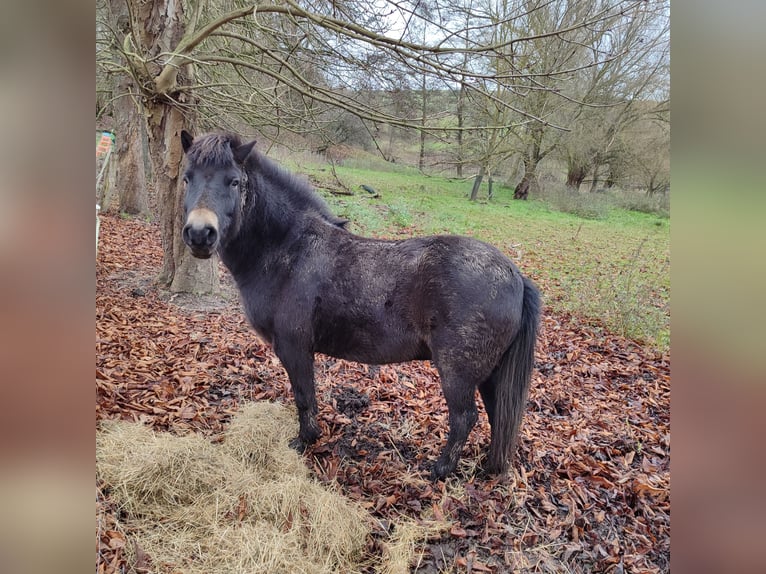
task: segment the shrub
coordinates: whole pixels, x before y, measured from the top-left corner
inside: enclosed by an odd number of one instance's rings
[[[628,191],[613,191],[608,194],[611,198],[615,206],[626,210],[652,214],[666,218],[670,217],[669,194],[656,194],[652,196],[642,192]]]
[[[539,197],[548,204],[552,210],[568,213],[585,219],[600,220],[608,218],[612,209],[620,209],[656,215],[665,218],[669,218],[669,196],[665,194],[657,194],[650,196],[643,192],[618,189],[614,188],[609,190],[601,189],[594,193],[570,190],[559,182],[546,184]]]
[[[564,304],[571,312],[595,318],[611,331],[635,340],[653,345],[663,351],[669,348],[669,332],[666,319],[668,312],[666,298],[661,296],[654,280],[643,271],[649,255],[644,253],[644,246],[648,240],[644,239],[635,248],[627,260],[623,261],[616,271],[603,273],[595,269],[585,275],[565,277],[562,282],[564,287],[569,293],[569,300]],[[665,262],[663,268],[669,263]]]
[[[554,210],[572,214],[585,219],[600,220],[608,218],[611,210],[610,202],[608,197],[602,194],[596,194],[584,193],[567,189],[562,184],[550,184],[541,195],[542,199]]]

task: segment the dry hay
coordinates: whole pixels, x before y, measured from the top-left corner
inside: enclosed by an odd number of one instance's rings
[[[450,523],[443,521],[430,521],[417,523],[404,517],[400,522],[394,525],[392,536],[385,550],[385,559],[379,570],[380,574],[409,574],[413,558],[416,554],[417,544],[425,539],[438,537],[446,530],[450,529]]]
[[[134,543],[134,561],[150,558],[153,572],[215,573],[311,573],[358,572],[378,561],[377,568],[385,572],[405,571],[413,557],[415,541],[437,533],[432,529],[406,524],[394,532],[383,561],[365,556],[364,549],[370,535],[370,516],[358,505],[311,479],[303,461],[288,445],[288,439],[297,433],[294,413],[278,404],[249,403],[233,420],[220,444],[213,444],[200,435],[175,436],[168,433],[157,433],[138,423],[110,422],[97,433],[97,475],[123,512],[123,525]]]

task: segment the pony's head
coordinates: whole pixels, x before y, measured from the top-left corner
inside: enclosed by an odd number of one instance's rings
[[[195,139],[186,131],[181,132],[181,142],[187,161],[183,177],[185,192],[184,204],[185,220],[182,237],[194,256],[203,259],[209,258],[236,227],[247,183],[247,177],[244,164],[256,141],[244,143],[234,134],[209,134]]]

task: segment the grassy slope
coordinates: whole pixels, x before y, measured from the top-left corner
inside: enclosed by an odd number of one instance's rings
[[[570,312],[588,321],[664,350],[669,348],[670,219],[612,208],[605,220],[589,220],[552,210],[542,201],[513,201],[511,189],[496,186],[493,201],[467,202],[470,182],[423,176],[415,170],[379,171],[371,169],[338,167],[336,171],[341,181],[357,193],[353,196],[335,196],[323,192],[334,211],[352,221],[351,229],[361,234],[388,237],[441,233],[453,233],[469,235],[495,244],[517,261],[522,270],[541,284],[547,305],[556,311]],[[302,165],[299,170],[322,184],[337,186],[329,169]],[[362,183],[374,187],[382,197],[374,199],[358,187]],[[486,187],[479,197],[486,198]]]

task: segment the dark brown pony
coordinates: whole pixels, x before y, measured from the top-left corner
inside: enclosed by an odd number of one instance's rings
[[[290,175],[234,134],[209,134],[195,139],[185,131],[180,135],[187,160],[184,178],[186,186],[184,240],[196,257],[209,258],[216,250],[236,281],[248,319],[260,336],[270,343],[289,375],[298,408],[300,431],[292,446],[301,450],[319,438],[313,366],[315,353],[374,364],[431,359],[437,367],[449,411],[448,441],[432,470],[433,476],[441,479],[454,471],[467,438],[478,417],[474,391],[479,388],[491,425],[491,441],[486,470],[492,473],[505,472],[513,455],[533,367],[540,308],[538,289],[497,248],[472,238],[444,235],[393,241],[360,237],[344,229],[346,221],[335,216],[307,183]]]

